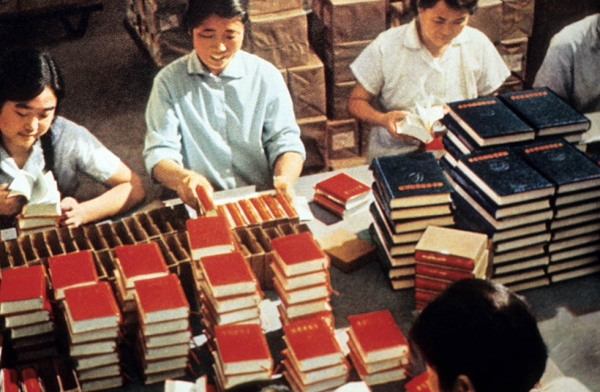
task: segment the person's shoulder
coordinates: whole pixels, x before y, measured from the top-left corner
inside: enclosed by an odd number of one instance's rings
[[[482,44],[487,44],[491,42],[488,36],[480,30],[476,28],[469,26],[465,26],[461,34],[466,42],[471,42]]]
[[[57,116],[54,120],[51,128],[54,136],[60,136],[66,134],[71,134],[85,132],[90,132],[86,128],[79,124],[73,121],[61,116]]]
[[[596,31],[600,25],[600,13],[587,16],[564,27],[552,37],[552,45],[568,45],[580,43],[591,33],[595,33],[596,40],[598,37],[598,32]]]
[[[275,74],[280,74],[281,76],[281,71],[272,63],[267,60],[260,57],[255,54],[240,50],[235,56],[240,56],[241,62],[245,67],[248,72],[253,75],[261,75],[268,78]]]
[[[158,71],[156,75],[156,79],[169,79],[176,75],[186,74],[187,72],[189,60],[193,52],[191,52],[174,60],[163,67]]]

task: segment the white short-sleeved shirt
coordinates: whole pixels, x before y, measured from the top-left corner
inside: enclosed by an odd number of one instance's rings
[[[373,42],[369,44],[350,66],[358,82],[371,94],[378,97],[384,110],[406,110],[416,113],[416,102],[423,106],[434,105],[491,94],[498,89],[511,73],[490,40],[481,32],[468,26],[455,38],[440,58],[434,58],[428,50],[422,45],[418,36],[416,20],[411,23],[390,29],[380,34]],[[386,154],[388,149],[402,151],[406,146],[394,139],[381,127],[375,127],[371,132],[368,157]]]

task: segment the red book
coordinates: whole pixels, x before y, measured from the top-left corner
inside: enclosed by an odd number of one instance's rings
[[[276,199],[285,212],[288,218],[291,219],[298,219],[298,214],[295,208],[290,201],[287,196],[282,193],[278,191],[276,191],[275,196]]]
[[[283,219],[287,217],[285,212],[282,207],[274,196],[267,194],[260,195],[260,199],[264,202],[275,219]]]
[[[54,256],[48,257],[49,273],[56,300],[64,298],[64,289],[70,287],[81,285],[90,284],[98,281],[98,276],[92,252],[89,250],[84,250],[80,251]]]
[[[214,325],[214,333],[218,355],[221,362],[223,371],[227,375],[232,374],[249,373],[273,368],[273,360],[265,337],[259,324],[230,324],[228,325]]]
[[[237,202],[240,207],[249,224],[253,225],[256,224],[260,224],[262,221],[255,208],[249,200],[245,199],[241,199]]]
[[[476,260],[480,260],[483,253],[487,248],[488,238],[485,234],[445,227],[430,225],[425,230],[415,248],[415,259],[417,262],[421,261],[433,264],[472,271],[474,270]]]
[[[19,385],[18,374],[15,368],[2,368],[0,371],[2,372],[1,379],[2,383],[1,384],[4,392],[20,392]]]
[[[272,256],[286,276],[291,276],[329,268],[329,259],[326,253],[322,249],[311,233],[307,231],[283,236],[272,239],[271,244],[273,251]]]
[[[273,214],[271,212],[268,208],[265,203],[261,198],[257,197],[253,197],[249,199],[249,200],[254,207],[258,214],[261,220],[264,222],[272,221],[274,218]]]
[[[12,268],[3,270],[0,288],[0,315],[4,315],[12,313],[43,309],[47,296],[47,284],[45,270],[42,264],[32,266]]]
[[[339,204],[345,205],[348,209],[353,207],[353,206],[361,203],[370,196],[371,187],[365,184],[351,176],[343,172],[341,172],[318,182],[314,185],[315,193],[317,193],[330,198]]]
[[[91,285],[67,288],[64,292],[64,296],[65,312],[72,332],[76,333],[89,331],[106,328],[117,328],[121,320],[121,314],[113,292],[109,283],[105,281],[101,281]]]
[[[135,294],[138,310],[141,320],[144,324],[184,318],[189,317],[190,308],[179,279],[177,275],[171,273],[164,276],[148,279],[140,280],[135,282]]]
[[[224,253],[202,257],[200,263],[203,275],[213,295],[218,298],[249,293],[253,293],[258,290],[258,285],[256,277],[251,269],[249,264],[239,250],[234,252]]]
[[[426,264],[417,263],[415,266],[415,275],[424,276],[446,281],[451,282],[463,279],[473,278],[474,274],[471,272],[455,269],[442,268],[434,266],[424,265]]]
[[[217,215],[217,210],[213,200],[211,196],[208,192],[205,187],[201,186],[196,186],[196,193],[198,198],[199,210],[200,215],[207,216],[212,216]]]
[[[226,203],[225,206],[230,215],[235,223],[235,227],[244,227],[248,225],[248,222],[245,217],[242,213],[240,208],[238,204],[234,202],[229,202],[231,203]]]
[[[155,241],[143,243],[138,243],[130,245],[118,245],[114,249],[117,259],[117,264],[124,282],[124,286],[129,289],[133,287],[135,280],[167,275],[169,272],[167,265],[159,246]]]
[[[350,325],[348,332],[364,362],[373,362],[398,357],[408,356],[409,350],[408,343],[389,310],[384,310],[348,316],[348,320]]]
[[[227,252],[235,251],[235,240],[232,232],[226,217],[221,215],[214,216],[202,216],[195,218],[191,218],[186,221],[187,234],[193,259],[197,260],[203,256]]]
[[[444,291],[450,284],[452,282],[434,279],[430,279],[425,276],[415,275],[415,288],[427,290],[429,291],[440,292]]]
[[[309,370],[331,366],[342,363],[344,358],[344,355],[335,337],[332,327],[321,317],[313,317],[290,322],[282,326],[284,333],[283,338],[288,348],[288,351],[299,369],[304,372]]]
[[[41,392],[42,388],[40,384],[40,380],[38,379],[36,371],[31,367],[28,367],[21,369],[20,373],[21,383],[21,390],[24,392]]]
[[[417,288],[415,288],[415,295],[414,293],[416,303],[424,303],[424,304],[428,303],[434,299],[436,298],[439,293],[440,292],[436,292]]]
[[[423,372],[413,378],[403,385],[407,392],[431,392],[428,381],[429,380],[429,376],[427,372]]]

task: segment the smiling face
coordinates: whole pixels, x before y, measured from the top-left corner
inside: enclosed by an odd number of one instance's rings
[[[419,7],[419,30],[421,41],[434,57],[440,56],[451,42],[455,38],[459,35],[467,24],[470,15],[468,11],[464,10],[459,10],[449,7],[444,0],[440,0],[434,7],[424,9]]]
[[[2,142],[6,150],[12,155],[29,152],[36,140],[48,131],[54,118],[57,102],[56,96],[50,87],[46,87],[38,96],[31,100],[26,102],[14,101],[6,101],[0,110],[0,126]]]
[[[220,17],[216,15],[212,15],[207,18],[199,25],[192,30],[194,50],[203,64],[207,67],[212,74],[217,75],[221,73],[230,63],[237,51],[241,49],[244,36],[244,25],[241,18],[235,18],[229,19]]]

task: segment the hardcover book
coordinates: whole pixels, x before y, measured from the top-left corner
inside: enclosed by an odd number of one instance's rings
[[[167,275],[169,272],[166,262],[158,244],[153,241],[141,243],[115,246],[114,250],[116,257],[116,265],[120,272],[124,285],[128,289],[133,288],[136,280]]]
[[[448,112],[462,128],[467,133],[474,139],[478,146],[483,147],[494,145],[513,143],[534,139],[535,135],[534,129],[526,123],[498,98],[494,96],[489,96],[451,102],[446,105]]]
[[[552,139],[554,140],[540,141],[530,143],[524,146],[515,147],[521,156],[540,173],[555,185],[559,194],[597,187],[600,185],[600,166],[576,147],[569,143],[561,139]]]
[[[331,295],[331,290],[328,284],[321,284],[310,286],[308,286],[292,290],[284,290],[276,277],[274,279],[274,288],[280,299],[281,299],[290,305],[316,300],[325,300]]]
[[[256,324],[233,324],[231,325],[214,325],[214,333],[218,355],[225,375],[233,374],[249,373],[273,368],[273,360],[267,342],[260,325]]]
[[[101,281],[91,285],[67,288],[64,292],[64,300],[65,312],[71,331],[74,333],[84,332],[99,329],[113,327],[116,329],[121,321],[121,314],[109,283],[105,281]]]
[[[442,170],[433,154],[425,152],[416,152],[414,153],[375,157],[370,165],[373,175],[380,188],[382,197],[389,209],[449,203],[452,190],[446,179]]]
[[[206,216],[213,216],[217,215],[217,209],[211,195],[208,192],[205,187],[199,185],[196,188],[196,193],[198,200],[199,211],[199,215]]]
[[[60,255],[52,256],[48,258],[49,273],[51,280],[55,299],[58,300],[64,298],[64,289],[70,287],[95,283],[98,279],[98,275],[93,257],[93,253],[89,250],[83,250],[75,252],[67,253]]]
[[[313,201],[318,205],[324,208],[328,211],[332,213],[340,218],[345,219],[364,211],[368,208],[369,203],[369,199],[367,198],[359,204],[354,205],[350,208],[346,208],[344,205],[340,204],[324,195],[323,194],[315,193],[313,197]]]
[[[403,357],[409,355],[409,348],[408,343],[389,310],[383,310],[347,316],[350,326],[348,330],[349,336],[353,341],[361,358],[368,363],[398,357]]]
[[[258,287],[257,279],[246,260],[240,251],[233,251],[235,252],[224,253],[207,256],[201,258],[200,263],[203,275],[209,288],[214,296],[218,298],[236,295],[247,294],[256,292]]]
[[[358,354],[352,351],[350,351],[349,355],[356,370],[358,375],[367,385],[372,386],[389,383],[396,381],[404,380],[406,377],[406,370],[405,366],[400,366],[371,373],[367,371],[360,359]]]
[[[234,237],[226,217],[218,215],[216,216],[202,216],[195,218],[191,218],[186,221],[187,234],[190,248],[192,254],[192,258],[196,260],[204,256],[234,251],[236,249]]]
[[[364,202],[369,199],[370,193],[370,187],[353,177],[344,172],[340,172],[338,173],[318,182],[314,186],[315,194],[319,194],[330,199],[339,204],[343,205],[345,208],[349,209]]]
[[[519,157],[517,153],[508,148],[499,148],[474,152],[460,159],[456,169],[475,184],[477,188],[486,194],[498,205],[504,205],[552,196],[554,192],[554,185]]]
[[[471,271],[475,269],[475,263],[481,256],[487,248],[488,244],[488,239],[485,234],[443,227],[433,226],[429,226],[424,232],[416,246],[415,251],[415,258],[417,262],[422,261],[432,264],[436,264],[453,268],[459,268]]]
[[[329,268],[329,258],[313,237],[311,232],[306,231],[275,238],[270,242],[273,249],[272,255],[274,260],[282,270],[286,276],[290,276],[302,274]]]
[[[429,376],[428,372],[423,372],[409,380],[404,386],[407,392],[431,392],[428,381],[429,380]]]
[[[376,259],[376,250],[373,244],[363,239],[356,234],[351,232],[343,228],[341,228],[318,239],[319,243],[323,249],[329,256],[331,264],[345,272],[350,272],[361,267],[366,264]]]
[[[47,296],[47,284],[45,270],[42,264],[32,266],[12,268],[3,270],[0,291],[0,315],[4,315],[31,310],[39,310],[43,309]]]
[[[271,263],[270,267],[274,275],[279,281],[283,289],[287,290],[291,290],[307,286],[319,284],[329,284],[330,279],[328,270],[323,269],[305,274],[301,274],[293,276],[286,276],[277,263]]]
[[[386,210],[386,215],[393,221],[414,219],[428,217],[440,216],[447,215],[451,213],[450,201],[440,204],[409,207],[405,207],[390,209],[387,207],[388,205],[379,191],[379,186],[374,186],[373,193],[375,201]]]
[[[179,279],[176,275],[172,273],[164,276],[136,281],[134,285],[135,287],[135,296],[141,321],[145,324],[170,320],[185,318],[189,317],[190,308]]]
[[[536,131],[538,136],[565,134],[576,131],[585,131],[589,129],[591,125],[591,121],[584,115],[572,107],[547,87],[528,90],[502,93],[497,96],[525,121],[531,125]]]

